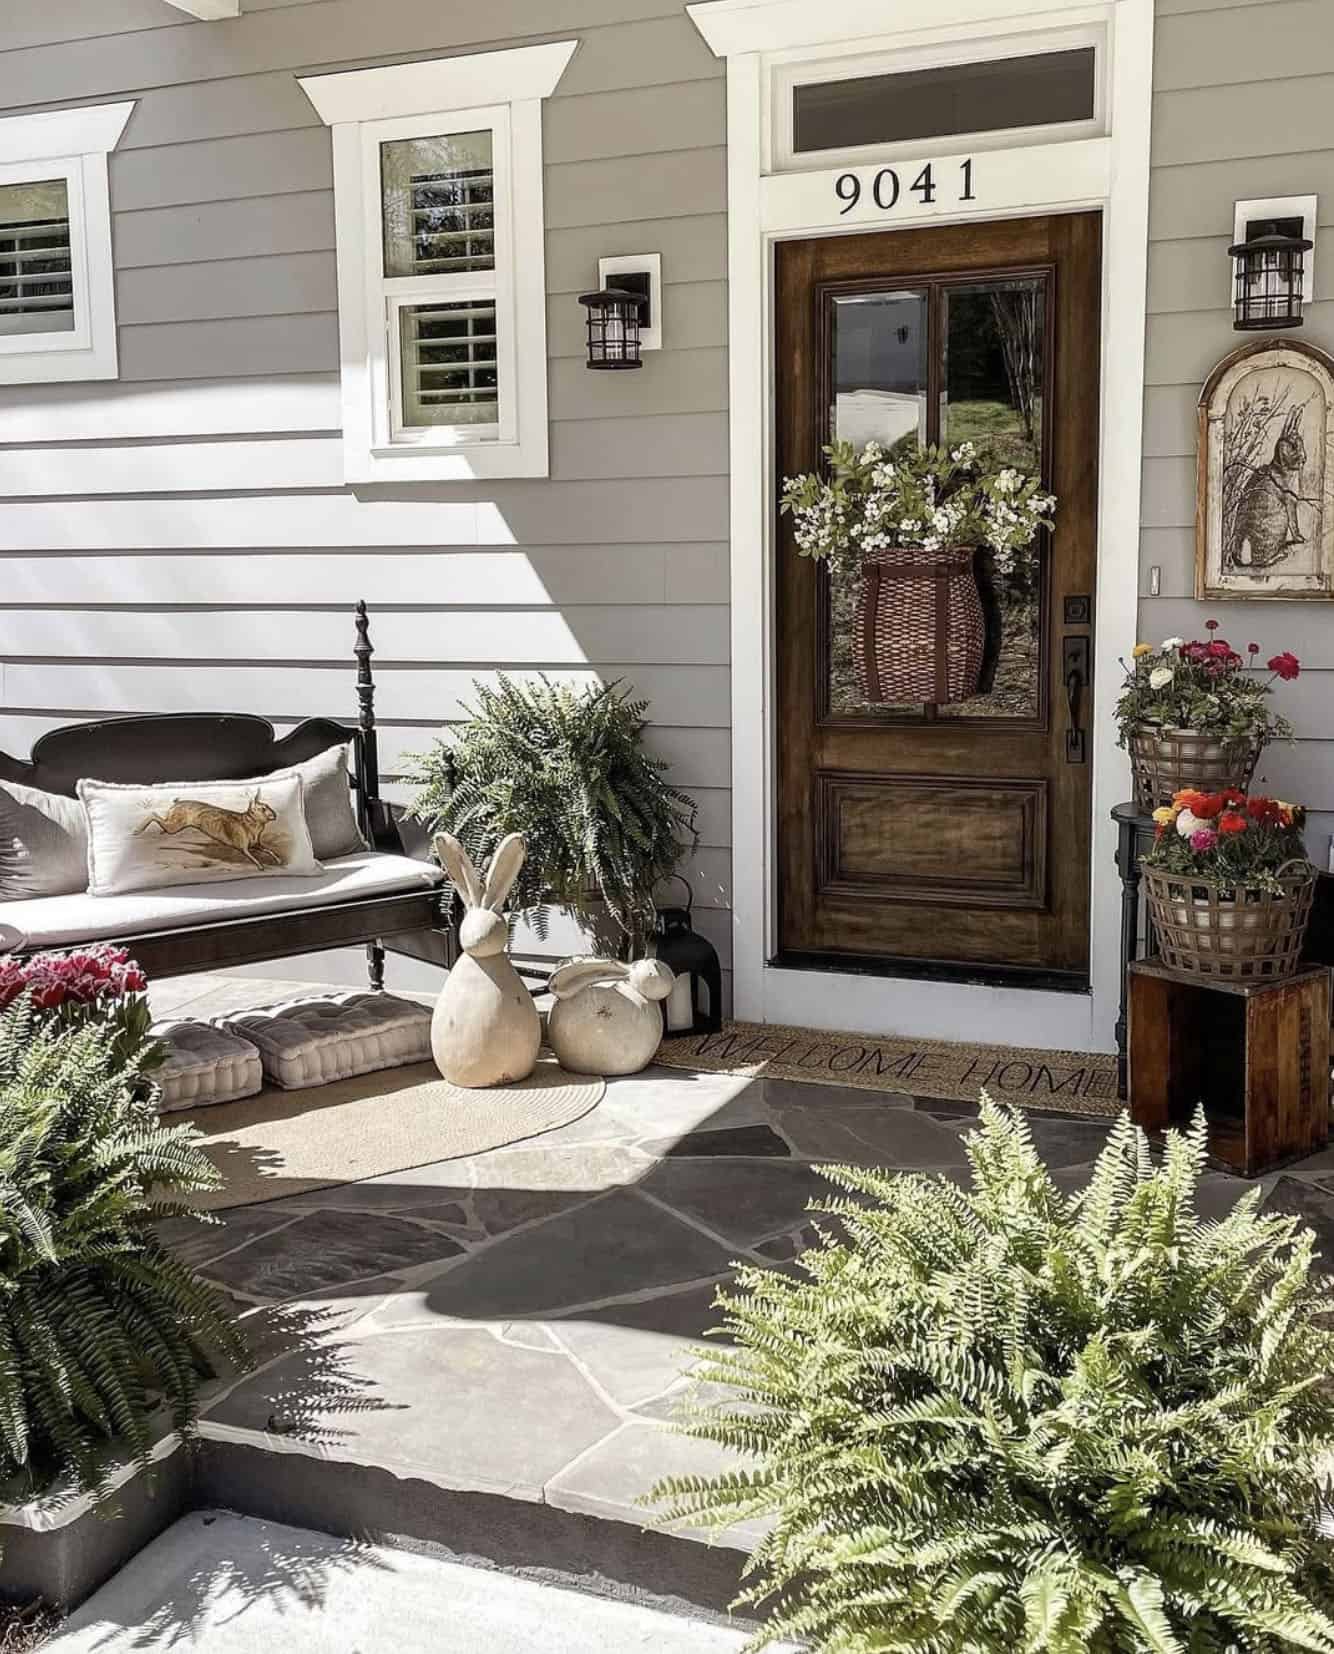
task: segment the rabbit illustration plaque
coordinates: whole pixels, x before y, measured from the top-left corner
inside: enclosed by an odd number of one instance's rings
[[[1334,590],[1334,358],[1300,341],[1260,340],[1233,353],[1213,370],[1199,401],[1196,592],[1199,598],[1330,598]]]

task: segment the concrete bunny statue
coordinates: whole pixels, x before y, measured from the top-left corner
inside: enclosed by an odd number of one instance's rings
[[[616,960],[596,959],[575,960],[555,969],[549,983],[556,1001],[548,1016],[547,1039],[562,1067],[570,1071],[599,1075],[631,1074],[643,1068],[655,1055],[663,1035],[662,1001],[670,995],[675,980],[672,971],[657,959],[645,958],[628,965]]]
[[[466,851],[451,834],[440,833],[433,846],[467,906],[458,937],[464,953],[452,968],[434,1011],[431,1034],[433,1055],[438,1068],[450,1083],[471,1088],[498,1086],[524,1079],[535,1067],[541,1036],[540,1021],[534,1002],[506,953],[509,931],[501,910],[523,864],[527,848],[522,834],[511,834],[497,846],[483,882]]]

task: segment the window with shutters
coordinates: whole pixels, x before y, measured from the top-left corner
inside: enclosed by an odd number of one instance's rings
[[[115,378],[117,362],[110,214],[107,186],[107,154],[120,137],[134,104],[128,102],[0,119],[0,384]]]
[[[540,100],[552,90],[575,46],[566,42],[303,79],[302,86],[333,130],[344,430],[344,470],[348,481],[442,480],[547,475],[545,298]]]

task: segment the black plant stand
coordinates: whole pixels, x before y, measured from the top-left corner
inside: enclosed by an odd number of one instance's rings
[[[1141,868],[1140,857],[1152,842],[1155,824],[1151,815],[1131,801],[1115,806],[1110,813],[1118,828],[1117,865],[1122,885],[1120,1001],[1115,1031],[1118,1052],[1117,1071],[1118,1096],[1124,1101],[1128,1094],[1128,967],[1141,956],[1140,903]],[[1146,921],[1144,939],[1144,956],[1150,956],[1157,951],[1150,926]]]

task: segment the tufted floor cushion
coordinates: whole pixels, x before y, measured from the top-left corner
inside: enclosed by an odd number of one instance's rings
[[[259,1049],[251,1042],[228,1029],[204,1022],[181,1020],[155,1024],[154,1036],[168,1046],[167,1060],[154,1074],[161,1088],[160,1111],[164,1113],[231,1101],[254,1095],[262,1089],[264,1079]]]
[[[55,947],[107,938],[126,939],[138,934],[184,928],[290,910],[301,910],[404,890],[434,888],[444,877],[432,864],[398,856],[366,851],[329,861],[320,876],[295,878],[269,876],[207,884],[182,884],[112,896],[92,896],[88,892],[0,902],[0,949]]]
[[[379,1070],[429,1061],[431,1012],[427,1007],[383,993],[348,992],[296,1000],[265,1010],[237,1013],[218,1020],[218,1026],[243,1037],[258,1048],[267,1080],[285,1089],[300,1089]]]

